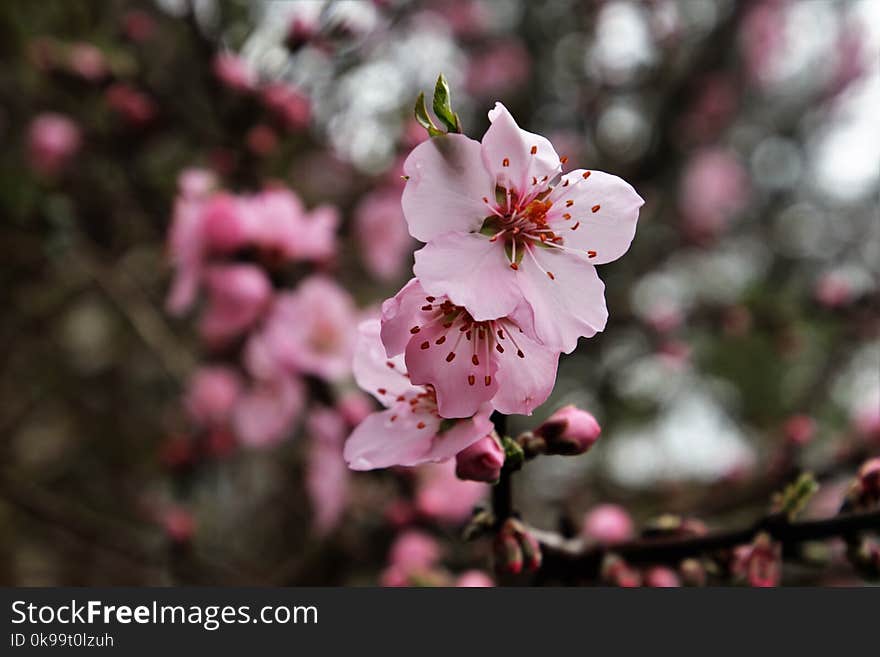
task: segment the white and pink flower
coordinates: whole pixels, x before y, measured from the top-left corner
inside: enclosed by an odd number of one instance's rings
[[[456,133],[430,139],[415,148],[405,162],[404,171],[408,179],[401,200],[411,235],[428,244],[415,254],[415,273],[428,295],[446,295],[453,304],[464,307],[476,322],[517,315],[519,328],[545,346],[570,353],[580,337],[591,337],[604,328],[607,318],[603,285],[593,265],[611,262],[625,253],[633,239],[642,200],[631,186],[619,178],[603,172],[577,169],[563,175],[560,158],[547,138],[521,130],[505,107],[498,102],[489,115],[491,124],[481,143]]]
[[[369,320],[361,323],[354,358],[354,374],[359,386],[373,394],[387,409],[371,414],[355,429],[345,446],[344,457],[350,468],[357,470],[367,470],[398,465],[410,466],[449,459],[492,431],[492,424],[489,419],[492,410],[489,404],[482,404],[473,417],[455,420],[444,419],[438,411],[437,397],[432,387],[413,385],[409,378],[402,353],[389,358],[380,340],[380,326],[378,320]]]

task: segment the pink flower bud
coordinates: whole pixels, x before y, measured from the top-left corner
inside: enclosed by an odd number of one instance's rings
[[[142,42],[150,39],[155,34],[157,26],[155,21],[150,14],[142,10],[130,10],[123,16],[123,30],[126,36],[131,40],[135,42]]]
[[[28,132],[28,158],[30,166],[37,172],[43,175],[54,175],[66,166],[69,161],[79,148],[81,141],[80,130],[72,120],[64,115],[52,113],[39,114],[31,123]]]
[[[568,405],[559,409],[545,422],[536,429],[534,433],[545,440],[547,446],[546,453],[550,454],[573,455],[585,453],[598,439],[601,432],[601,428],[596,420],[591,414],[572,405]]]
[[[867,506],[873,505],[880,501],[880,457],[875,457],[865,462],[860,468],[858,472],[858,483],[861,489],[862,502]]]
[[[585,515],[583,532],[586,537],[605,545],[612,545],[627,541],[632,537],[634,529],[632,521],[626,510],[615,504],[603,504],[595,507]]]
[[[470,570],[461,574],[456,581],[455,586],[467,588],[472,587],[494,587],[495,585],[494,581],[484,572],[477,570]]]
[[[496,535],[493,546],[495,557],[495,566],[498,573],[518,574],[524,571],[529,572],[537,570],[540,566],[542,561],[542,555],[539,543],[520,521],[514,518],[508,518]]]
[[[642,583],[642,578],[640,573],[621,558],[615,555],[608,555],[603,562],[601,570],[601,576],[602,580],[612,585],[627,588],[641,587]]]
[[[109,106],[129,123],[136,126],[147,124],[154,118],[158,111],[154,102],[150,97],[134,88],[122,83],[116,83],[106,90],[105,98]]]
[[[751,544],[737,547],[734,551],[734,558],[731,568],[734,575],[746,580],[751,587],[774,587],[780,584],[782,572],[781,547],[778,543],[773,542],[769,535],[763,533],[758,535]]]
[[[409,530],[402,533],[397,537],[390,550],[389,559],[390,564],[407,572],[422,569],[429,569],[439,561],[441,556],[440,546],[434,538],[424,532],[416,530]]]
[[[410,580],[407,572],[398,566],[392,565],[385,569],[380,576],[380,585],[384,587],[406,587],[410,585]]]
[[[644,582],[646,586],[656,588],[673,588],[681,586],[681,582],[676,572],[668,567],[657,566],[651,568],[645,573]]]
[[[456,475],[459,479],[486,482],[493,482],[498,481],[505,458],[504,450],[494,432],[477,441],[456,456]]]
[[[213,64],[213,71],[218,80],[225,86],[233,91],[242,92],[250,91],[256,85],[256,74],[240,56],[230,52],[221,52],[215,56]]]
[[[278,138],[274,131],[269,127],[263,124],[258,124],[249,130],[246,137],[248,147],[256,156],[265,157],[272,154],[278,148]]]
[[[798,446],[803,446],[810,442],[815,435],[816,429],[816,424],[814,419],[808,415],[800,414],[790,417],[785,423],[783,430],[786,439],[790,444]]]

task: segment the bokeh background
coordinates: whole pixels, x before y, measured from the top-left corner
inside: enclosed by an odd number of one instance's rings
[[[548,136],[572,168],[600,169],[624,177],[646,198],[635,242],[626,257],[601,268],[611,314],[607,330],[562,360],[556,392],[531,418],[510,418],[513,431],[528,430],[565,402],[590,410],[603,425],[602,439],[586,456],[538,458],[515,476],[515,504],[535,526],[578,533],[585,514],[599,504],[620,504],[639,526],[663,511],[698,517],[711,527],[743,526],[766,512],[771,495],[803,468],[815,472],[823,485],[806,514],[834,514],[858,462],[880,450],[880,350],[878,312],[880,129],[880,1],[709,0],[242,2],[206,0],[12,2],[0,5],[0,185],[2,285],[0,398],[0,584],[446,584],[485,581],[490,571],[488,543],[460,541],[460,529],[489,487],[456,481],[449,466],[354,474],[341,463],[341,442],[372,402],[358,394],[348,371],[286,373],[292,397],[254,376],[246,345],[270,323],[272,299],[295,296],[288,321],[305,325],[316,352],[345,359],[355,327],[410,277],[413,249],[399,207],[401,161],[426,134],[411,118],[414,98],[445,73],[467,134],[480,138],[495,100],[504,102],[524,128]],[[187,212],[201,212],[213,188],[241,198],[283,188],[325,219],[331,239],[318,254],[234,253],[221,260],[258,267],[272,292],[235,291],[232,277],[202,284],[191,307],[168,302],[169,288],[186,264],[187,237],[168,237]],[[786,583],[858,583],[831,555],[831,567],[785,566]],[[333,289],[309,296],[299,285],[316,277]],[[223,372],[193,392],[206,366]]]

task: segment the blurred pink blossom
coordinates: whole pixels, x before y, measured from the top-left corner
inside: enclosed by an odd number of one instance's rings
[[[441,548],[436,539],[421,530],[406,530],[397,536],[390,549],[389,556],[389,563],[407,572],[415,570],[431,568],[441,559]]]
[[[366,418],[369,414],[375,410],[374,404],[369,396],[358,390],[351,390],[341,395],[337,402],[337,409],[352,427],[356,426]]]
[[[400,276],[404,268],[411,260],[413,241],[409,235],[400,202],[400,191],[393,188],[380,188],[364,197],[354,211],[354,218],[361,258],[367,269],[373,276],[382,281],[393,281]]]
[[[233,420],[236,434],[243,445],[250,447],[267,447],[277,444],[289,434],[303,407],[305,392],[300,381],[292,377],[280,377],[274,380],[255,382],[251,388],[242,396],[235,410]]]
[[[350,472],[342,456],[344,442],[348,434],[349,427],[344,417],[334,410],[326,407],[320,407],[311,411],[306,421],[306,427],[310,441],[308,451],[305,485],[313,508],[315,532],[320,536],[324,536],[337,527],[348,501]]]
[[[287,129],[292,130],[302,129],[308,126],[311,116],[310,100],[302,91],[287,83],[275,82],[266,85],[261,92],[262,101],[267,108],[274,113]]]
[[[86,80],[92,82],[98,81],[104,77],[108,71],[106,61],[102,51],[90,43],[80,42],[72,45],[68,54],[68,66],[72,72]]]
[[[528,79],[531,69],[531,59],[528,51],[518,39],[506,39],[492,43],[486,48],[470,58],[465,86],[470,94],[479,97],[490,97],[503,96],[523,86]]]
[[[420,466],[417,471],[417,484],[415,498],[415,506],[418,513],[423,517],[446,523],[457,524],[465,521],[470,517],[475,506],[484,499],[488,491],[487,484],[459,479],[455,473],[455,462],[450,460],[445,462]]]
[[[759,86],[767,84],[775,77],[779,58],[785,47],[785,32],[787,0],[762,0],[749,7],[742,21],[739,37],[742,55],[747,73],[752,81]]]
[[[586,537],[605,545],[612,545],[624,542],[632,538],[634,531],[633,523],[628,513],[623,507],[612,504],[601,504],[590,510],[586,515],[584,521],[583,532]]]
[[[82,141],[80,129],[74,121],[66,116],[55,113],[43,113],[33,119],[28,129],[28,162],[35,171],[43,175],[54,175],[61,171],[70,161],[79,149]]]
[[[174,542],[179,543],[185,543],[191,540],[195,530],[195,521],[190,511],[180,506],[171,506],[163,511],[161,515],[161,524],[168,538]]]
[[[134,9],[126,12],[123,18],[123,30],[126,36],[133,41],[138,43],[146,41],[152,38],[156,31],[157,26],[153,17],[147,12],[142,10]]]
[[[151,122],[155,117],[158,110],[156,105],[152,99],[144,93],[125,83],[116,83],[107,89],[105,96],[108,106],[132,125],[141,126]]]
[[[264,124],[257,124],[250,129],[246,136],[246,142],[249,149],[257,156],[264,157],[270,155],[277,150],[279,142],[278,137],[274,131],[268,126]]]
[[[213,71],[218,80],[226,87],[237,92],[248,92],[254,89],[257,81],[256,73],[239,55],[226,51],[216,53],[213,63]]]
[[[462,573],[457,579],[455,583],[456,587],[470,588],[495,587],[495,582],[489,575],[482,571],[476,570],[470,570]]]
[[[852,286],[848,278],[843,273],[832,271],[821,275],[816,283],[814,292],[816,300],[823,306],[830,309],[842,307],[847,305],[853,300],[853,291]]]
[[[735,155],[726,149],[712,147],[697,151],[690,159],[685,167],[679,189],[679,208],[682,214],[685,230],[696,239],[712,238],[723,231],[730,219],[746,205],[750,193],[747,173],[739,162]]]
[[[784,424],[783,429],[783,433],[786,439],[790,444],[798,446],[803,446],[809,443],[815,435],[816,431],[816,421],[811,417],[804,414],[797,414],[788,418]]]
[[[262,269],[251,264],[232,264],[228,265],[213,265],[205,272],[205,283],[208,299],[206,308],[199,322],[199,330],[203,340],[212,345],[219,345],[242,334],[254,325],[267,307],[272,295],[271,283]]]
[[[358,320],[355,305],[348,292],[331,279],[321,275],[314,275],[302,281],[296,291],[279,293],[263,327],[254,339],[259,341],[266,356],[274,361],[277,366],[286,370],[314,375],[329,381],[339,381],[349,376]]]
[[[216,427],[226,424],[229,419],[241,392],[242,384],[240,375],[232,368],[225,366],[204,366],[195,371],[189,381],[184,404],[190,417],[197,423],[206,427]]]
[[[644,576],[644,584],[649,587],[658,588],[672,588],[681,586],[681,581],[677,573],[670,568],[661,566],[655,566],[647,570]]]

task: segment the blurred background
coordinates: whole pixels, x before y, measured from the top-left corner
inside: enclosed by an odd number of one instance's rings
[[[351,474],[341,460],[342,443],[353,425],[375,407],[352,382],[349,365],[354,328],[410,277],[415,242],[408,237],[399,204],[401,160],[426,134],[411,118],[415,97],[445,73],[466,133],[479,139],[494,101],[503,101],[523,128],[548,136],[571,167],[605,170],[625,178],[646,198],[635,242],[626,257],[601,268],[610,314],[607,330],[562,359],[555,393],[531,418],[511,417],[513,432],[530,429],[561,405],[573,402],[598,417],[603,437],[587,456],[538,458],[515,476],[515,504],[534,526],[577,533],[597,505],[619,504],[637,527],[664,511],[699,518],[711,528],[743,527],[766,512],[771,494],[806,468],[823,484],[806,514],[833,515],[859,462],[880,451],[880,220],[880,3],[875,0],[551,0],[423,0],[243,2],[204,0],[12,2],[0,5],[0,183],[2,286],[0,397],[0,583],[7,585],[308,584],[490,584],[489,544],[460,541],[461,529],[489,486],[455,480],[452,465]],[[858,583],[831,555],[831,568],[785,567],[785,583]],[[237,233],[244,215],[266,219],[257,236]]]

